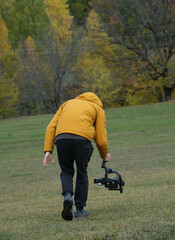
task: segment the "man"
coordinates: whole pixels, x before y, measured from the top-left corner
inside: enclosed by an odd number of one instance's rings
[[[74,200],[75,200],[76,211],[74,213],[74,217],[79,218],[89,216],[89,212],[85,210],[88,192],[88,181],[87,168],[93,151],[92,140],[94,139],[101,158],[106,161],[110,161],[110,155],[108,152],[108,145],[106,127],[106,120],[102,102],[93,92],[88,92],[80,95],[73,99],[62,104],[53,118],[47,127],[45,138],[44,150],[45,154],[43,165],[48,168],[48,162],[51,161],[54,165],[55,163],[52,157],[54,142],[57,147],[58,159],[61,169],[61,174],[60,174],[62,186],[62,193],[64,197],[62,216],[63,220],[72,220],[73,216],[72,210],[73,202],[72,197],[74,193],[73,191],[74,161],[75,161],[77,169],[76,183]]]

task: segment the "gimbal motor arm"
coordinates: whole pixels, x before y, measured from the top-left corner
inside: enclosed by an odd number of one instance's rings
[[[101,184],[99,185],[103,185],[110,190],[119,190],[121,194],[123,191],[123,187],[125,184],[125,183],[122,178],[119,172],[115,171],[114,172],[111,168],[107,168],[106,165],[106,163],[103,159],[102,163],[101,168],[104,168],[105,170],[105,177],[100,179],[94,179],[94,183]],[[110,174],[113,173],[117,175],[117,177],[112,178],[108,178],[108,174]]]

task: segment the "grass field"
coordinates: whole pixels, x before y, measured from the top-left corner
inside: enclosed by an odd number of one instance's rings
[[[93,183],[93,178],[104,177],[104,171],[101,167],[101,161],[95,149],[88,168],[89,178],[89,196],[86,209],[91,213],[90,217],[85,219],[74,219],[70,223],[62,220],[61,215],[63,198],[61,194],[61,186],[59,177],[60,169],[58,163],[54,166],[50,164],[47,169],[42,166],[43,156],[43,144],[46,127],[53,115],[44,115],[3,120],[0,121],[0,239],[6,240],[82,240],[171,240],[175,239],[175,103],[167,103],[112,109],[106,110],[108,138],[111,156],[111,162],[107,165],[121,173],[126,183],[123,194],[115,191],[109,191],[103,187],[99,187]],[[56,150],[53,155],[57,161]]]

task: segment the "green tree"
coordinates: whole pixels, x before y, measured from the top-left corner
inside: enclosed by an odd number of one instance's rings
[[[91,9],[90,2],[90,0],[67,0],[67,4],[68,3],[71,15],[74,17],[74,23],[80,26],[85,26],[86,20],[87,17]]]
[[[17,48],[19,44],[20,43],[22,43],[28,38],[26,37],[30,36],[34,39],[42,36],[43,31],[48,27],[49,21],[47,14],[45,12],[45,8],[43,0],[29,0],[31,1],[25,0],[1,0],[1,8],[0,13],[8,29],[8,38],[10,43],[13,48]]]

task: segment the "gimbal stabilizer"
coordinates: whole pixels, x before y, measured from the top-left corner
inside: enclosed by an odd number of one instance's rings
[[[103,160],[101,167],[105,169],[105,177],[103,178],[98,179],[94,179],[94,183],[99,185],[103,185],[107,188],[109,189],[107,190],[119,190],[121,194],[123,192],[123,188],[125,184],[125,183],[122,179],[121,175],[116,171],[114,171],[110,168],[107,168],[105,164],[107,163]],[[112,174],[110,173],[115,173],[117,176],[113,178],[108,178],[108,174]]]

